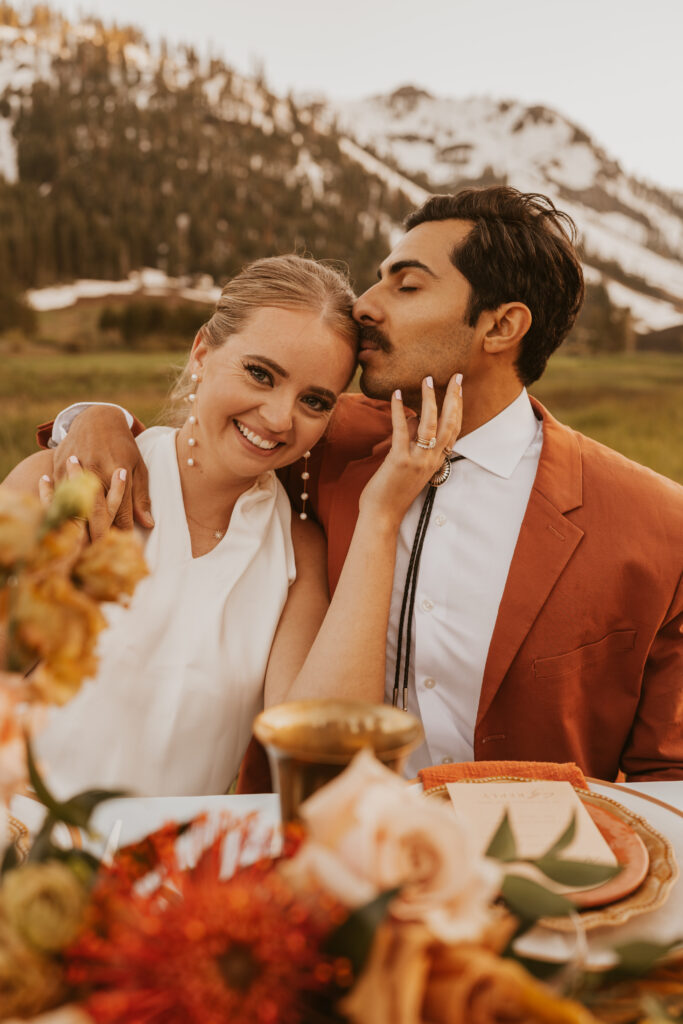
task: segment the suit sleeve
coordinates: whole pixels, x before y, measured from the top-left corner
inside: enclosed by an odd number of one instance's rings
[[[622,756],[622,768],[629,781],[662,781],[683,779],[683,578],[680,578],[673,601],[651,647],[643,676],[642,694],[635,722]]]
[[[36,440],[37,444],[40,449],[46,449],[50,447],[50,442],[52,435],[54,420],[50,420],[36,427]],[[131,431],[134,437],[136,437],[145,430],[145,425],[138,418],[133,415],[133,424]]]

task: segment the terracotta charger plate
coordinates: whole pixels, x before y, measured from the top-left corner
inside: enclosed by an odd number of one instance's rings
[[[649,854],[644,842],[633,828],[601,805],[583,801],[587,811],[614,854],[621,869],[618,875],[601,885],[566,895],[575,906],[582,909],[603,906],[621,899],[633,892],[641,885],[647,875],[650,861]]]
[[[665,902],[678,876],[678,868],[671,843],[642,818],[614,800],[578,787],[574,788],[622,866],[622,871],[614,878],[600,886],[578,892],[568,897],[576,904],[583,929],[588,930],[598,927],[620,925],[633,916],[654,910]],[[552,930],[574,932],[575,924],[566,918],[544,918],[539,923]],[[476,784],[480,782],[530,782],[529,778],[501,777],[465,780],[459,784]],[[449,800],[446,784],[428,790],[427,795]]]

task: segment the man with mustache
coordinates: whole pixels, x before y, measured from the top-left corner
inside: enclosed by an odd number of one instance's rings
[[[379,269],[378,282],[357,300],[353,313],[360,326],[361,394],[341,397],[325,439],[313,450],[305,489],[328,538],[329,585],[334,588],[353,531],[359,495],[390,446],[391,423],[387,399],[400,387],[406,406],[419,410],[420,382],[429,373],[440,399],[452,373],[463,373],[464,423],[453,452],[445,452],[443,482],[416,501],[402,523],[387,636],[386,698],[420,715],[427,739],[408,764],[410,774],[429,764],[473,760],[576,761],[588,775],[613,780],[621,770],[632,780],[683,778],[683,596],[680,549],[683,532],[683,488],[558,423],[527,391],[571,328],[583,300],[583,276],[573,242],[573,225],[547,198],[499,186],[432,198],[406,220],[407,232]],[[71,440],[84,464],[94,460],[105,477],[110,466],[134,466],[137,456],[119,413],[93,409],[78,423],[80,438]],[[296,466],[289,481],[292,496],[302,489]],[[98,449],[100,458],[90,461],[83,452]]]

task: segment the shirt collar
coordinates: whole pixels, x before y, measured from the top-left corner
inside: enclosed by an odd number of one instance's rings
[[[539,426],[525,388],[521,390],[517,398],[494,417],[470,433],[458,439],[454,447],[454,451],[484,469],[500,477],[509,478],[512,474],[529,446],[536,436]]]

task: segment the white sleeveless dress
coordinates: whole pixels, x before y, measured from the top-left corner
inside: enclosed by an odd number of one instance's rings
[[[237,500],[227,532],[211,552],[194,559],[184,510],[175,446],[176,430],[157,426],[142,433],[137,441],[149,472],[154,529],[141,532],[150,576],[140,582],[128,609],[112,603],[103,607],[111,626],[100,637],[98,677],[85,683],[74,700],[53,712],[35,745],[49,784],[60,799],[89,787],[123,788],[140,795],[183,795],[223,793],[234,779],[250,737],[253,718],[263,708],[263,684],[271,643],[295,573],[289,499],[272,471],[266,472]]]

